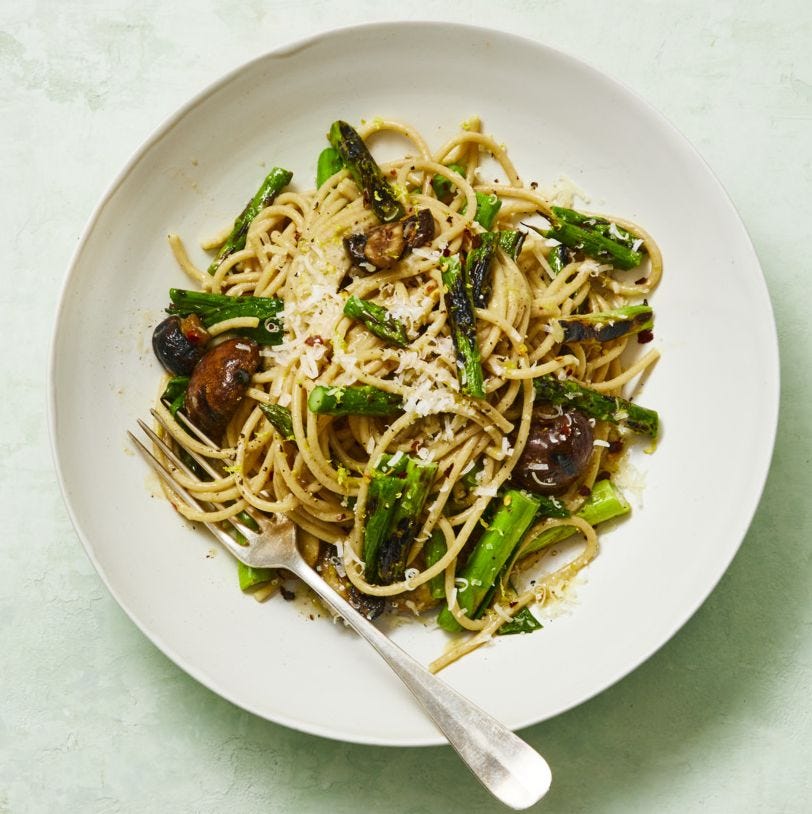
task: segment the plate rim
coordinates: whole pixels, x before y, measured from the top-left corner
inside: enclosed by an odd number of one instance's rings
[[[556,57],[587,71],[595,77],[616,87],[647,111],[697,159],[731,213],[759,273],[755,276],[768,311],[770,365],[766,369],[771,380],[765,383],[764,390],[768,395],[763,404],[769,419],[769,453],[754,492],[757,496],[745,520],[739,522],[742,532],[718,568],[706,591],[685,606],[660,643],[644,652],[578,700],[563,704],[541,717],[527,716],[512,728],[518,731],[558,716],[589,701],[635,671],[670,641],[688,622],[716,589],[742,545],[761,502],[774,457],[780,406],[780,352],[773,306],[763,268],[746,225],[725,187],[697,148],[664,114],[623,81],[588,61],[542,41],[501,29],[454,22],[425,20],[388,20],[334,27],[281,45],[257,55],[235,66],[205,86],[165,117],[140,141],[123,166],[114,176],[91,211],[69,261],[60,288],[50,340],[47,375],[47,418],[51,455],[60,491],[74,530],[89,560],[113,599],[146,638],[178,667],[209,690],[237,707],[266,720],[305,733],[341,742],[394,747],[436,746],[448,743],[441,734],[383,740],[379,737],[337,732],[328,725],[318,725],[293,719],[281,713],[270,716],[237,699],[232,692],[182,657],[158,634],[149,630],[113,587],[76,515],[64,476],[57,435],[57,398],[56,377],[59,337],[70,291],[82,254],[106,207],[146,153],[163,138],[189,113],[244,72],[267,60],[284,59],[333,37],[354,32],[385,34],[394,29],[446,28],[464,34],[513,40],[525,46],[553,53]]]

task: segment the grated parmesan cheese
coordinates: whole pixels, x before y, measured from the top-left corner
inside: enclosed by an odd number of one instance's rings
[[[442,256],[440,252],[423,247],[417,247],[412,249],[412,254],[423,259],[435,261],[439,261]]]
[[[427,377],[423,377],[413,384],[408,396],[404,403],[404,410],[420,416],[425,416],[438,413],[453,411],[457,402],[455,394]]]
[[[494,497],[497,495],[497,486],[478,486],[473,490],[473,494],[477,496],[481,496]]]
[[[589,202],[590,198],[584,190],[580,187],[571,179],[564,175],[559,175],[550,185],[541,187],[539,191],[542,196],[546,198],[553,204],[566,207],[572,207],[576,197],[585,202]]]

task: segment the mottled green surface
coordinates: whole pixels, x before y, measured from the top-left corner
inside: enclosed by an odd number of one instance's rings
[[[256,719],[203,689],[160,654],[123,615],[89,565],[66,516],[52,470],[45,423],[46,346],[57,296],[70,254],[95,201],[143,136],[193,92],[248,57],[314,31],[345,23],[398,18],[402,4],[308,0],[295,5],[255,0],[177,4],[109,0],[85,4],[4,3],[0,19],[0,135],[4,172],[0,202],[3,231],[4,395],[0,402],[3,535],[0,541],[0,812],[391,812],[395,814],[502,811],[469,777],[449,749],[382,749],[322,741]],[[727,188],[752,234],[773,297],[782,353],[782,408],[775,459],[761,506],[739,554],[712,597],[674,639],[635,673],[597,698],[523,734],[548,757],[554,772],[553,790],[539,811],[562,813],[808,812],[811,808],[812,572],[810,508],[812,444],[807,422],[812,421],[809,231],[812,181],[812,13],[806,0],[757,3],[646,2],[611,7],[598,2],[455,2],[409,4],[410,16],[490,24],[561,47],[628,83],[669,117],[698,147]]]

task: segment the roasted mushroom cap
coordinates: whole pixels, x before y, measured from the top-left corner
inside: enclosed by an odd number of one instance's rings
[[[259,346],[252,339],[235,338],[227,340],[206,352],[195,367],[190,379],[185,400],[185,406],[189,419],[205,434],[218,444],[228,423],[236,411],[246,392],[252,375],[257,371],[260,363]]]
[[[155,328],[152,338],[153,349],[161,364],[170,372],[176,375],[189,376],[205,351],[205,347],[210,338],[196,314],[182,318],[174,314],[165,319]]]
[[[552,418],[544,408],[537,408],[533,413],[528,441],[512,473],[513,481],[533,492],[544,494],[559,494],[567,490],[586,470],[593,448],[593,435],[592,428],[586,416],[578,410],[570,410]]]
[[[387,223],[376,226],[364,233],[358,233],[348,236],[345,240],[345,245],[354,263],[362,267],[367,263],[378,269],[389,269],[402,258],[408,248],[414,248],[424,245],[433,239],[435,232],[435,226],[433,217],[427,208],[416,212],[407,218],[393,223]]]

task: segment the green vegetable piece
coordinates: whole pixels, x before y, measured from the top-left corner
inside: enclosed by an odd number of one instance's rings
[[[260,344],[267,345],[278,345],[283,341],[284,335],[282,319],[278,316],[284,306],[282,299],[271,297],[239,297],[196,291],[172,288],[169,292],[171,303],[166,313],[186,316],[195,312],[207,328],[220,322],[237,317],[256,317],[259,321],[258,328],[239,329],[234,333],[252,338]]]
[[[525,606],[519,612],[514,615],[510,621],[506,622],[498,628],[497,635],[511,635],[525,633],[531,633],[544,627],[532,613],[529,608]]]
[[[319,386],[313,388],[308,399],[308,407],[313,413],[337,416],[354,415],[379,416],[388,416],[403,410],[402,396],[387,392],[373,386],[342,387],[338,386]]]
[[[442,278],[445,290],[444,295],[457,361],[457,372],[462,392],[474,398],[485,398],[484,379],[480,353],[477,342],[475,317],[471,291],[467,281],[458,254],[441,260]]]
[[[576,226],[564,223],[546,232],[547,237],[558,240],[563,244],[573,249],[582,251],[589,256],[602,261],[608,261],[619,268],[628,270],[637,266],[642,262],[642,253],[634,251],[611,239],[604,237],[598,233],[588,231]]]
[[[432,186],[436,196],[440,201],[448,202],[452,196],[452,191],[455,187],[452,181],[444,175],[434,174],[432,181]],[[451,163],[446,165],[448,169],[462,176],[466,175],[466,167],[458,163]]]
[[[168,408],[173,417],[184,406],[186,394],[189,382],[189,377],[185,376],[174,376],[168,381],[164,391],[161,396],[161,400],[168,402]]]
[[[331,177],[345,167],[344,163],[338,151],[332,147],[326,147],[320,154],[317,162],[316,183],[318,189]]]
[[[593,526],[624,515],[630,511],[630,506],[610,480],[606,479],[595,482],[590,495],[575,515]],[[522,556],[532,553],[548,546],[566,539],[576,533],[576,527],[563,525],[551,528],[544,531],[522,549]]]
[[[427,567],[431,567],[441,560],[443,556],[447,553],[447,547],[444,534],[439,529],[435,529],[423,548]],[[435,599],[445,599],[444,571],[431,578],[428,583],[431,596]]]
[[[267,404],[263,402],[258,402],[259,407],[283,440],[289,441],[294,439],[294,434],[292,424],[291,414],[288,408],[277,404]]]
[[[494,194],[475,191],[477,206],[474,220],[487,230],[491,229],[503,202]],[[436,173],[432,180],[432,187],[438,199],[447,203],[452,197],[453,182],[445,176]],[[449,163],[447,167],[460,175],[466,175],[466,167],[458,163]],[[460,214],[465,214],[467,206],[463,205]]]
[[[547,517],[554,518],[562,518],[567,517],[571,514],[561,500],[555,497],[537,494],[534,493],[534,497],[539,501],[539,509],[537,513],[536,519]]]
[[[498,242],[499,248],[507,254],[511,259],[516,260],[521,251],[526,235],[527,234],[519,230],[502,230],[495,233],[498,237]]]
[[[406,472],[409,457],[403,454],[394,453],[396,454],[382,454],[375,468],[376,473],[384,475],[392,475],[400,477],[404,476]]]
[[[561,272],[565,266],[571,262],[569,252],[566,246],[559,244],[554,246],[547,258],[549,264],[554,276]]]
[[[208,272],[213,275],[221,264],[228,256],[245,247],[246,237],[250,224],[259,212],[270,205],[282,189],[289,184],[292,178],[292,172],[276,167],[270,171],[257,192],[245,208],[235,220],[232,230],[208,268]]]
[[[619,268],[628,270],[637,266],[642,262],[642,254],[629,248],[621,243],[598,232],[569,223],[553,220],[553,226],[548,229],[541,229],[526,223],[524,225],[546,238],[558,240],[562,244],[576,251],[581,251],[587,255],[603,262],[609,262]]]
[[[275,569],[265,568],[257,568],[249,566],[237,560],[239,586],[242,591],[247,592],[266,584],[275,579],[277,575]],[[220,525],[240,545],[245,546],[249,544],[243,534],[229,523],[225,522]],[[245,510],[236,515],[236,519],[253,531],[259,531],[259,527],[255,520]]]
[[[405,572],[407,555],[419,529],[424,504],[437,471],[437,463],[427,463],[407,457],[404,479],[400,481],[401,491],[390,521],[390,527],[372,562],[365,557],[367,579],[375,578],[379,584],[390,584],[403,579]]]
[[[238,560],[237,562],[238,570],[239,587],[243,592],[247,592],[257,588],[270,582],[276,577],[276,573],[273,569],[265,568],[256,568],[247,565]]]
[[[386,223],[398,220],[404,216],[405,210],[360,136],[348,123],[338,120],[332,124],[328,138],[333,148],[337,151],[364,197],[365,202],[382,222]]]
[[[653,308],[645,304],[625,307],[612,310],[557,319],[564,332],[563,342],[605,342],[653,328]]]
[[[659,417],[656,411],[640,406],[620,397],[607,396],[571,380],[559,380],[550,375],[534,379],[535,399],[553,404],[566,406],[577,409],[593,419],[609,421],[614,424],[624,424],[633,431],[656,438],[658,433]]]
[[[260,528],[258,523],[254,519],[247,511],[241,511],[236,515],[236,519],[251,530],[255,532],[259,532]],[[240,544],[247,544],[246,541]]]
[[[390,475],[383,475],[375,473],[369,485],[366,508],[366,521],[364,531],[363,557],[365,564],[365,579],[373,585],[381,579],[378,569],[378,560],[381,547],[385,545],[392,526],[392,521],[398,500],[402,494],[404,483],[401,478]]]
[[[623,245],[630,249],[635,249],[635,244],[641,246],[641,240],[638,236],[623,228],[603,218],[578,212],[567,208],[554,206],[550,208],[554,216],[560,221],[567,222],[598,233]]]
[[[489,194],[477,191],[476,193],[477,207],[474,220],[487,230],[491,230],[494,222],[502,206],[502,201],[493,193]]]
[[[531,492],[532,496],[539,502],[539,507],[534,518],[533,523],[545,518],[557,518],[562,519],[570,516],[570,513],[562,501],[555,497],[537,494]],[[518,555],[523,555],[522,543],[515,548],[513,554],[505,563],[496,579],[474,614],[474,618],[479,618],[491,604],[499,586],[503,584],[513,565]],[[495,500],[491,502],[483,516],[484,522],[490,522],[493,517]],[[500,499],[505,494],[506,490],[499,494]],[[526,494],[529,490],[523,490]]]
[[[353,295],[349,297],[344,306],[343,312],[345,316],[361,321],[370,332],[381,339],[401,347],[407,347],[408,341],[405,326],[388,311],[383,307],[371,301],[361,299]]]
[[[480,308],[486,308],[491,292],[492,264],[497,248],[501,248],[507,254],[514,259],[518,256],[525,237],[524,233],[514,230],[507,230],[496,232],[486,232],[478,235],[479,244],[470,251],[466,257],[465,272],[471,287],[473,306]]]
[[[505,494],[489,525],[477,542],[463,567],[456,577],[464,582],[457,592],[457,605],[472,619],[483,600],[495,584],[496,579],[515,548],[533,521],[540,507],[540,501],[522,490],[509,490]],[[451,633],[462,629],[447,606],[438,615],[438,625]]]
[[[462,483],[468,490],[472,490],[479,485],[479,473],[483,471],[483,467],[481,461],[477,460],[467,471],[463,473],[460,479]]]

